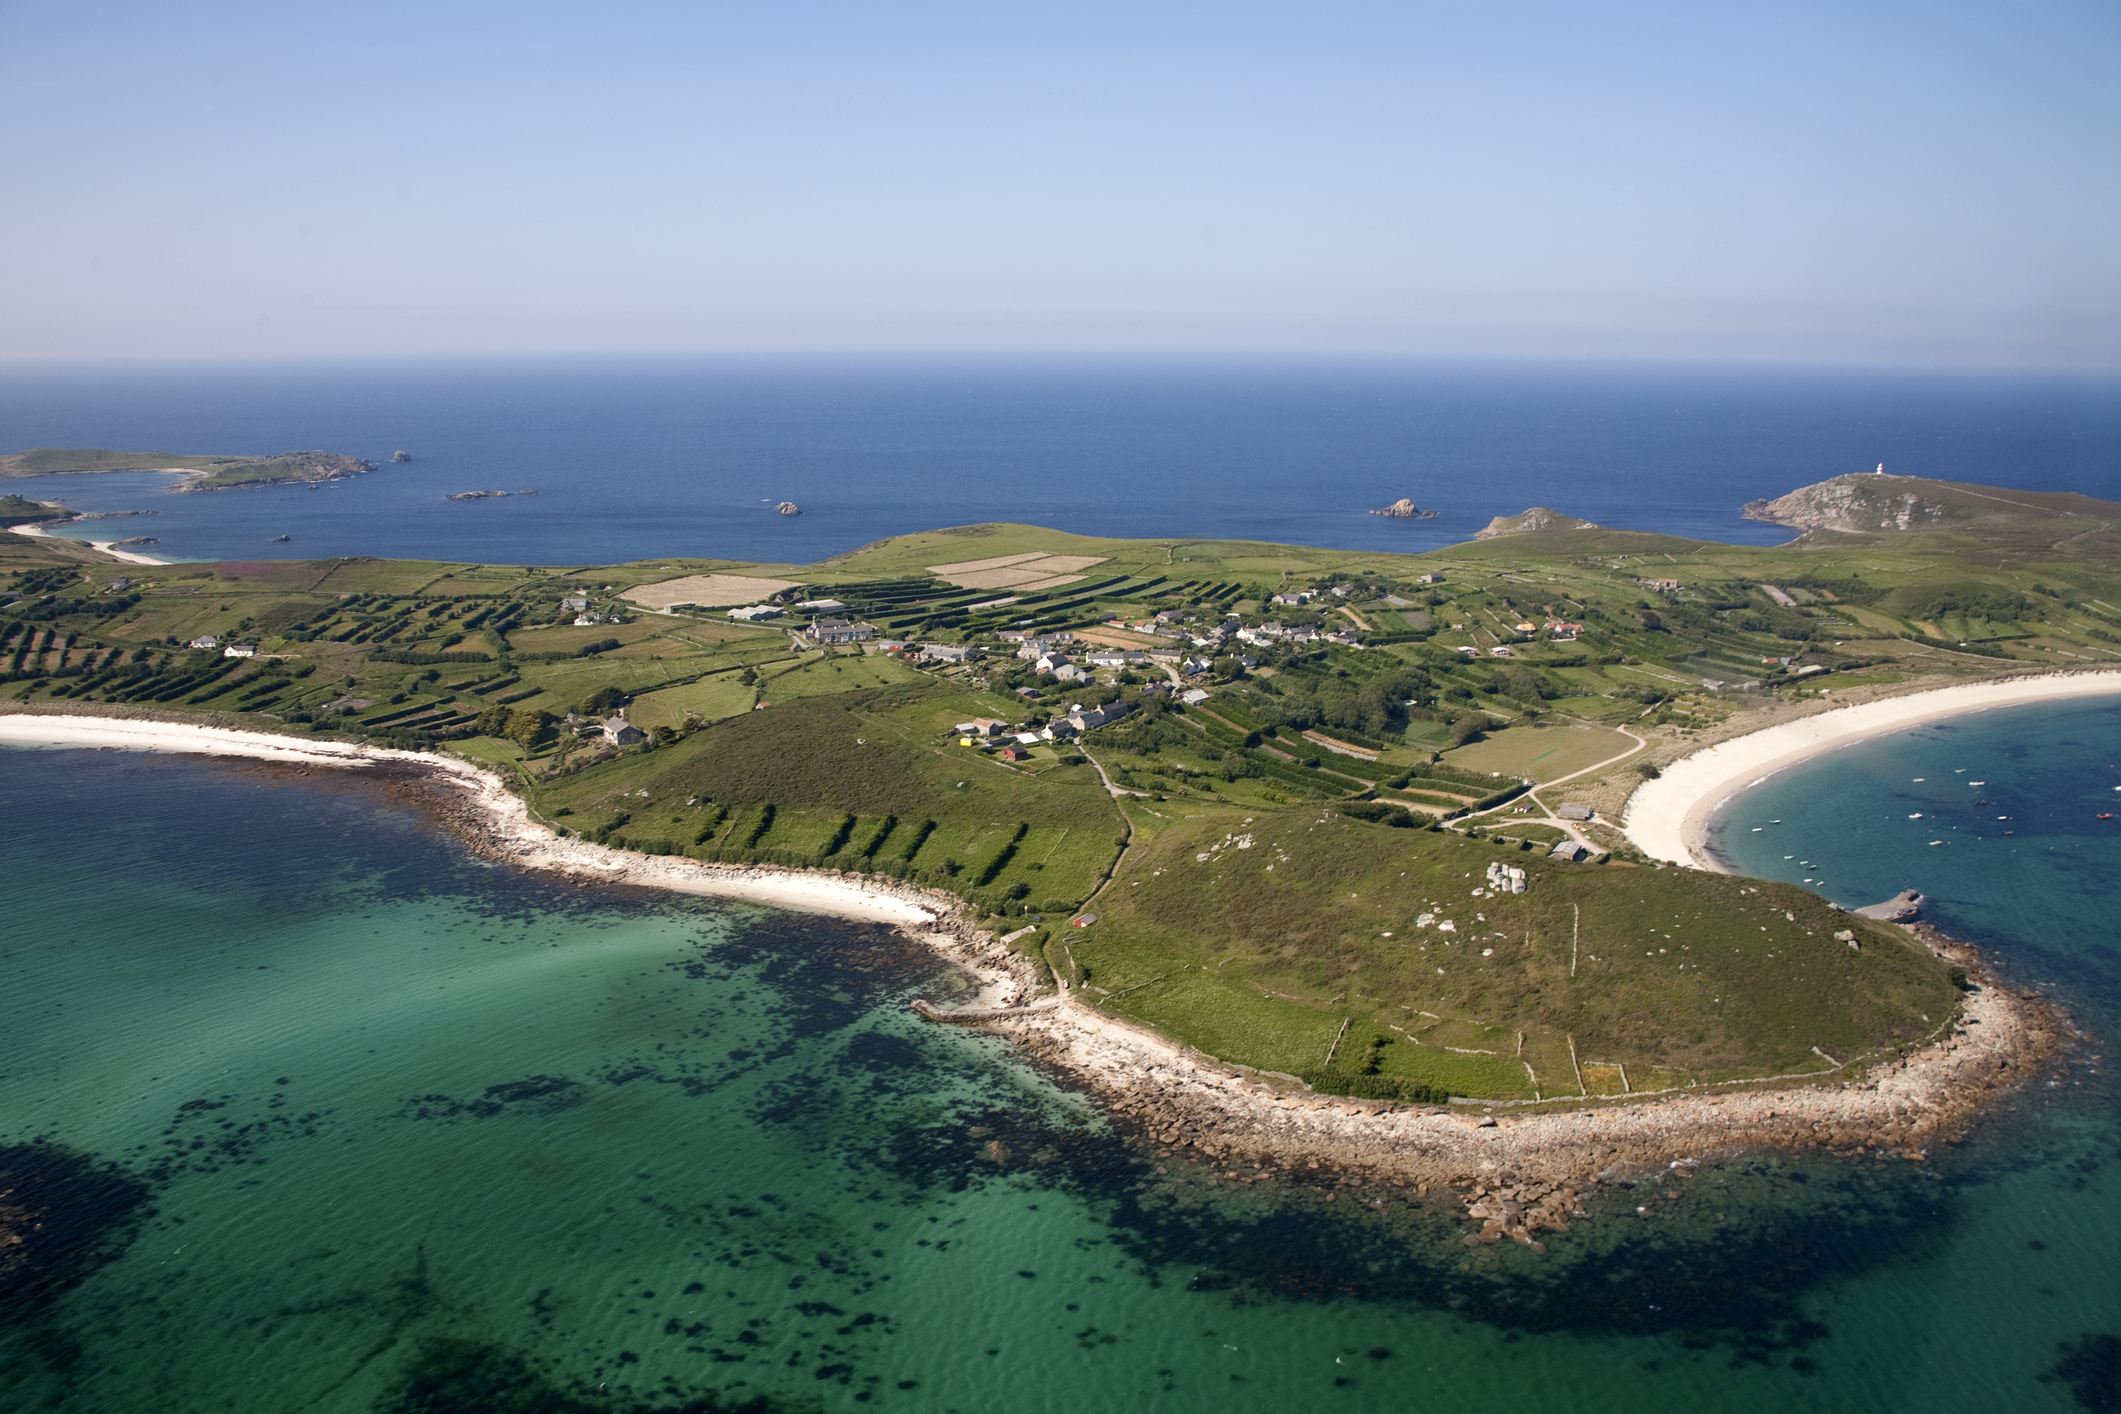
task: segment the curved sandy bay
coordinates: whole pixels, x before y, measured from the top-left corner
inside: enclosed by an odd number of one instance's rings
[[[1889,733],[1956,716],[2008,706],[2121,693],[2121,670],[2097,670],[2011,678],[1924,691],[1827,711],[1716,744],[1676,761],[1629,796],[1621,826],[1632,842],[1652,859],[1726,873],[1706,847],[1710,822],[1717,811],[1739,793],[1814,757]]]

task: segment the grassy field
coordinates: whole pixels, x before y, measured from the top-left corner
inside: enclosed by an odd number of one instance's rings
[[[1282,811],[1267,817],[1198,816],[1131,850],[1099,909],[1100,921],[1070,942],[1084,982],[1115,1007],[1243,1063],[1293,1073],[1325,1064],[1316,1040],[1348,1021],[1360,1047],[1384,1035],[1382,1073],[1442,1083],[1457,1093],[1515,1098],[1578,1092],[1572,1071],[1558,1062],[1569,1050],[1681,1083],[1705,1083],[1818,1069],[1815,1047],[1841,1059],[1891,1050],[1928,1034],[1955,1005],[1944,965],[1891,928],[1856,924],[1801,890],[1682,870],[1568,865],[1452,835],[1363,824],[1326,810]],[[1526,895],[1486,894],[1483,873],[1492,859],[1526,868],[1534,881]],[[1860,927],[1860,950],[1833,939],[1834,931]]]

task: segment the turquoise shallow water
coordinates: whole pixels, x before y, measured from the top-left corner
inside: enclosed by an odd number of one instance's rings
[[[1459,1247],[1453,1205],[1316,1179],[1236,1185],[1132,1144],[1078,1097],[983,1036],[918,1024],[904,1002],[951,985],[943,968],[886,930],[692,900],[559,886],[480,863],[367,787],[221,763],[96,752],[0,753],[0,870],[10,897],[0,970],[0,1183],[44,1206],[61,1260],[0,1283],[0,1408],[130,1411],[816,1409],[2070,1409],[2069,1383],[2042,1379],[2063,1340],[2121,1328],[2108,1172],[2121,1132],[2088,1062],[1936,1169],[1767,1155],[1620,1193],[1548,1255]],[[2097,1012],[2115,969],[2094,938],[2048,980]]]

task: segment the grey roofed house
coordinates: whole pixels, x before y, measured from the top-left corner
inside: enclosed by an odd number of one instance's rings
[[[570,595],[562,597],[560,604],[563,610],[579,612],[587,610],[591,604],[587,595]]]
[[[1065,720],[1079,731],[1089,731],[1118,719],[1132,711],[1131,705],[1121,702],[1114,702],[1101,707],[1072,711]]]
[[[1210,694],[1201,688],[1192,688],[1180,694],[1180,701],[1188,705],[1197,705],[1208,700]]]
[[[1556,812],[1559,818],[1575,821],[1588,821],[1594,818],[1594,812],[1590,806],[1577,803],[1568,803],[1560,806]]]
[[[628,745],[639,744],[647,738],[643,731],[626,720],[622,714],[605,718],[602,725],[602,735],[607,742],[616,745]]]
[[[967,646],[933,643],[923,645],[919,655],[921,659],[929,661],[960,663],[969,660],[971,651]]]
[[[872,625],[865,623],[852,623],[846,619],[817,617],[812,620],[811,633],[812,640],[822,645],[865,642],[874,637],[876,631]]]
[[[1570,862],[1579,862],[1589,857],[1590,851],[1584,846],[1572,840],[1565,840],[1556,844],[1549,852],[1549,857]]]

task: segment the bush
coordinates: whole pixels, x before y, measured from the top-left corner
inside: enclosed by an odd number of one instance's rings
[[[1315,1092],[1367,1099],[1411,1103],[1440,1104],[1448,1102],[1448,1093],[1425,1083],[1401,1080],[1376,1074],[1352,1074],[1337,1070],[1316,1070],[1299,1073],[1299,1078]]]

